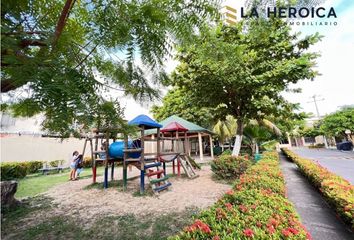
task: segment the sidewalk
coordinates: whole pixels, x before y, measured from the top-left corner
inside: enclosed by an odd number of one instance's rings
[[[281,163],[281,167],[286,183],[288,198],[294,205],[301,218],[302,222],[311,234],[314,240],[354,240],[354,233],[337,218],[335,213],[327,204],[319,193],[300,172],[295,164],[287,160],[283,154],[280,154]]]

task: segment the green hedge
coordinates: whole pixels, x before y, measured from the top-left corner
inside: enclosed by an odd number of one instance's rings
[[[40,161],[28,161],[24,162],[11,162],[1,163],[0,167],[1,171],[1,181],[6,180],[20,179],[25,177],[28,174],[37,173],[39,169],[40,169],[44,166],[42,165],[46,162]],[[56,160],[49,162],[49,166],[55,167],[62,164],[65,160]]]
[[[336,211],[341,217],[344,221],[351,225],[351,226],[354,231],[354,186],[349,182],[341,177],[337,175],[332,173],[317,163],[307,159],[303,158],[287,149],[282,149],[285,155],[297,164],[300,170],[309,180],[321,193],[325,198],[330,205],[333,206]]]
[[[251,161],[244,157],[234,157],[230,155],[222,155],[218,157],[211,163],[211,168],[214,173],[218,178],[223,179],[235,179],[237,178],[243,173],[252,165]]]
[[[28,174],[30,174],[38,172],[38,170],[42,168],[43,166],[43,162],[41,161],[29,161],[31,162],[26,162],[28,167],[27,175]]]
[[[285,197],[285,184],[283,176],[279,167],[279,159],[277,153],[271,152],[267,152],[259,162],[248,169],[235,183],[234,187],[230,190],[210,208],[202,212],[193,223],[176,236],[170,237],[169,240],[194,239],[210,239],[214,240],[227,239],[225,240],[237,239],[241,240],[248,239],[311,239],[310,235],[305,228],[300,222],[299,218],[293,206]]]
[[[27,162],[17,163],[2,163],[0,167],[1,171],[1,181],[8,180],[18,179],[23,178],[28,174],[28,166]]]

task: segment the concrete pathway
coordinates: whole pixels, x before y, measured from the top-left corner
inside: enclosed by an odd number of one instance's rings
[[[350,229],[336,217],[335,213],[328,205],[316,189],[310,185],[308,181],[300,172],[295,164],[287,160],[283,154],[281,154],[281,166],[286,182],[288,198],[294,205],[303,223],[311,234],[314,240],[354,240],[354,233],[350,231]]]
[[[297,149],[292,149],[292,151],[305,158],[319,162],[321,166],[326,167],[330,171],[344,178],[350,182],[354,185],[354,151],[342,151],[326,149],[317,149],[299,148]]]

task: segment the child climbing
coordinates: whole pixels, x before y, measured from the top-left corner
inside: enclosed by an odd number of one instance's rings
[[[71,170],[70,173],[70,179],[68,180],[75,180],[76,171],[78,156],[79,158],[79,153],[78,151],[74,151],[72,155],[72,159],[70,165]]]

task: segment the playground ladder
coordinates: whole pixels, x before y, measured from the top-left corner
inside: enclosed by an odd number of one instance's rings
[[[163,169],[159,169],[160,165],[161,167],[161,162],[152,162],[154,163],[145,164],[144,168],[148,171],[146,175],[147,175],[148,178],[153,191],[156,194],[160,193],[159,192],[169,188],[172,184],[168,181],[168,177],[165,173]],[[155,168],[155,170],[150,169],[152,168]],[[153,177],[156,176],[156,178]]]
[[[194,170],[192,165],[188,159],[184,156],[180,156],[181,160],[182,161],[180,161],[183,168],[188,177],[192,179],[199,177]]]

